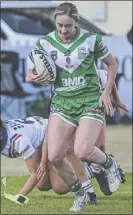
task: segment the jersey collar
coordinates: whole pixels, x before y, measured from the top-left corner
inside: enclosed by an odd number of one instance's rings
[[[80,32],[80,28],[79,27],[75,27],[77,28],[77,33],[71,42],[64,42],[60,39],[58,35],[58,31],[56,29],[55,33],[55,37],[58,42],[64,44],[70,44],[74,42],[75,40],[76,42],[76,40],[79,36]]]
[[[5,147],[7,143],[8,136],[6,128],[3,128],[3,132],[2,136],[1,147],[0,151],[2,151]]]

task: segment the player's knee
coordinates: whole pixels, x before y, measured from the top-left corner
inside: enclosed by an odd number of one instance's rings
[[[89,158],[94,149],[94,145],[92,143],[88,143],[88,139],[84,139],[82,142],[82,147],[75,147],[74,150],[75,155],[79,158],[79,159],[84,161],[88,159],[88,156]],[[80,145],[79,143],[78,145]]]
[[[39,191],[47,191],[51,189],[52,189],[50,182],[49,184],[45,184],[45,186],[38,185],[36,186]]]
[[[74,154],[74,146],[72,145],[70,145],[67,151],[67,155],[70,156]]]
[[[60,195],[61,195],[65,194],[69,192],[69,188],[68,187],[67,188],[65,184],[60,186],[59,184],[54,185],[56,184],[52,185],[52,188],[54,192]]]
[[[48,158],[51,164],[57,168],[61,168],[62,163],[63,159],[59,156],[48,156]]]

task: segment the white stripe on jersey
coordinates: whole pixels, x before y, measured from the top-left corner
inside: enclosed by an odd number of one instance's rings
[[[105,88],[106,87],[107,79],[107,73],[109,73],[105,70],[99,69],[97,69],[98,72],[102,83],[102,87]]]

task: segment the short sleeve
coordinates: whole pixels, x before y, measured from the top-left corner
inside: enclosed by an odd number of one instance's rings
[[[95,57],[100,59],[104,59],[105,58],[111,53],[107,47],[104,43],[102,39],[102,35],[98,34],[97,33],[96,40],[94,51]]]
[[[19,141],[15,143],[15,150],[25,158],[23,159],[25,159],[29,158],[33,153],[34,155],[35,149],[33,147],[31,142],[29,138],[27,137],[22,137]]]
[[[105,70],[97,70],[99,74],[102,85],[103,89],[104,88],[106,87],[107,79],[107,71]]]
[[[36,48],[42,50],[47,50],[47,45],[45,39],[45,37],[41,38],[36,42]]]
[[[42,39],[39,39],[36,44],[36,48],[41,49],[43,49],[42,43]]]

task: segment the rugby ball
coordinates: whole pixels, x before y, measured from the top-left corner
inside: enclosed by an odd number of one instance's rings
[[[56,77],[56,67],[54,62],[50,55],[44,50],[41,50],[36,48],[32,50],[31,51],[28,56],[27,60],[27,64],[28,70],[31,70],[35,76],[36,75],[44,74],[45,78],[46,76],[46,81],[53,82],[55,81]],[[35,68],[34,70],[32,69]]]

